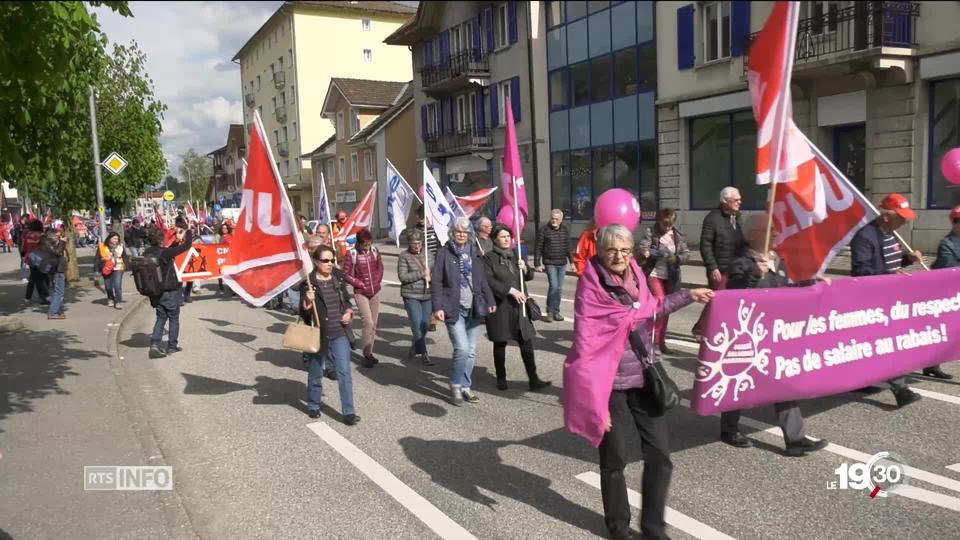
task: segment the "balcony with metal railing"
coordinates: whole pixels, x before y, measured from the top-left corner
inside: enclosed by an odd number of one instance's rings
[[[285,72],[281,70],[282,71],[277,71],[273,73],[273,81],[276,89],[280,89],[284,88],[285,82]]]
[[[435,95],[465,88],[470,85],[480,83],[479,79],[488,79],[490,75],[489,58],[488,53],[478,48],[471,48],[459,52],[442,61],[423,67],[420,71],[422,88],[427,94]]]
[[[279,105],[275,111],[275,115],[277,122],[282,123],[286,123],[287,119],[287,111],[285,105]]]
[[[847,7],[828,10],[798,21],[798,26],[794,61],[796,70],[800,71],[809,67],[829,65],[859,59],[867,59],[890,53],[897,54],[896,49],[911,49],[917,47],[917,20],[920,14],[920,2],[901,2],[893,1],[869,2],[863,1]],[[760,32],[756,32],[747,37],[748,49]],[[744,73],[748,72],[747,62],[744,62]],[[823,3],[826,7],[832,4]]]
[[[431,157],[447,156],[478,151],[492,151],[492,134],[490,128],[482,126],[465,125],[452,131],[441,133],[431,133],[424,139],[427,155]]]
[[[255,100],[255,94],[251,92],[252,93],[246,93],[244,97],[246,105],[252,109],[255,105],[256,101]]]
[[[289,141],[277,142],[277,150],[279,155],[285,157],[289,156]]]

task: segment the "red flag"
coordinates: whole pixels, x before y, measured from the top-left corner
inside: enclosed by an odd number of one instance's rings
[[[481,209],[486,203],[489,198],[499,187],[495,187],[482,189],[463,197],[455,197],[457,201],[467,217],[471,217]]]
[[[52,222],[52,211],[48,210],[44,217],[43,222],[44,227],[49,227]]]
[[[162,229],[165,233],[167,231],[168,227],[165,219],[161,213],[160,214],[159,208],[155,206],[155,215],[154,217],[156,225]]]
[[[502,179],[504,188],[501,194],[500,204],[501,208],[496,220],[512,228],[514,241],[519,239],[528,215],[528,208],[522,168],[520,162],[513,114],[510,100],[505,100],[506,116],[506,128]]]
[[[757,184],[791,181],[795,179],[794,170],[800,163],[807,161],[813,157],[803,143],[801,134],[792,121],[792,102],[790,87],[797,28],[799,3],[778,1],[750,49],[748,60],[748,84],[753,104],[753,110],[757,125]],[[774,175],[773,167],[778,168]]]
[[[221,266],[223,280],[244,299],[256,306],[261,306],[273,297],[300,282],[313,270],[312,262],[306,252],[303,237],[296,226],[291,204],[282,183],[258,112],[254,111],[254,121],[251,125],[247,156],[248,169],[243,184],[241,209],[234,232],[231,248]]]
[[[184,208],[185,217],[187,218],[188,222],[197,222],[197,217],[192,206],[188,200]]]
[[[342,242],[346,240],[350,236],[354,235],[361,229],[369,228],[373,214],[374,197],[376,193],[377,182],[374,182],[372,187],[365,196],[360,203],[349,216],[344,224],[340,229],[340,233],[336,236],[335,240]]]

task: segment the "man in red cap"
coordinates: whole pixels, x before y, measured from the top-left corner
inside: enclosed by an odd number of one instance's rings
[[[871,223],[859,230],[851,241],[851,276],[856,277],[893,274],[902,272],[902,268],[916,262],[921,262],[921,252],[903,253],[895,231],[909,221],[916,219],[916,214],[910,207],[909,201],[901,194],[893,193],[884,198],[879,205],[880,215]],[[920,395],[909,389],[904,376],[888,381],[900,408],[920,399]]]
[[[952,225],[952,229],[950,233],[943,238],[938,246],[937,257],[931,268],[936,269],[956,267],[960,267],[960,204],[952,209],[949,215]],[[944,379],[952,379],[953,376],[944,372],[939,366],[933,366],[923,370],[923,375]]]

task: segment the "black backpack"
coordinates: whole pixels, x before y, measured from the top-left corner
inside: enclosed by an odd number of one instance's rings
[[[164,276],[159,263],[159,259],[155,256],[148,255],[141,258],[133,268],[133,275],[137,291],[142,295],[152,298],[160,297],[165,290],[164,283]]]

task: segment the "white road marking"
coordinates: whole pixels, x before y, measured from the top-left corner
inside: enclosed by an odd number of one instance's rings
[[[696,538],[716,540],[734,540],[734,538],[723,533],[714,528],[669,507],[665,509],[665,521],[672,526]],[[598,473],[589,471],[574,477],[600,490],[600,477]],[[627,488],[629,504],[635,508],[640,508],[640,494],[634,490]]]
[[[946,495],[916,487],[912,485],[904,485],[897,488],[891,495],[903,496],[912,499],[955,511],[960,512],[960,499]]]
[[[423,497],[401,481],[386,469],[325,423],[315,422],[306,426],[350,462],[360,471],[442,538],[451,539],[478,540],[470,533],[443,513]]]
[[[960,405],[960,397],[923,389],[917,388],[910,388],[915,392],[927,398],[951,404]],[[699,345],[688,341],[673,339],[667,339],[666,341],[671,344],[680,347],[686,348],[697,353],[699,350]]]
[[[948,469],[953,471],[960,472],[960,463],[957,464],[951,465],[950,465],[946,467]]]

